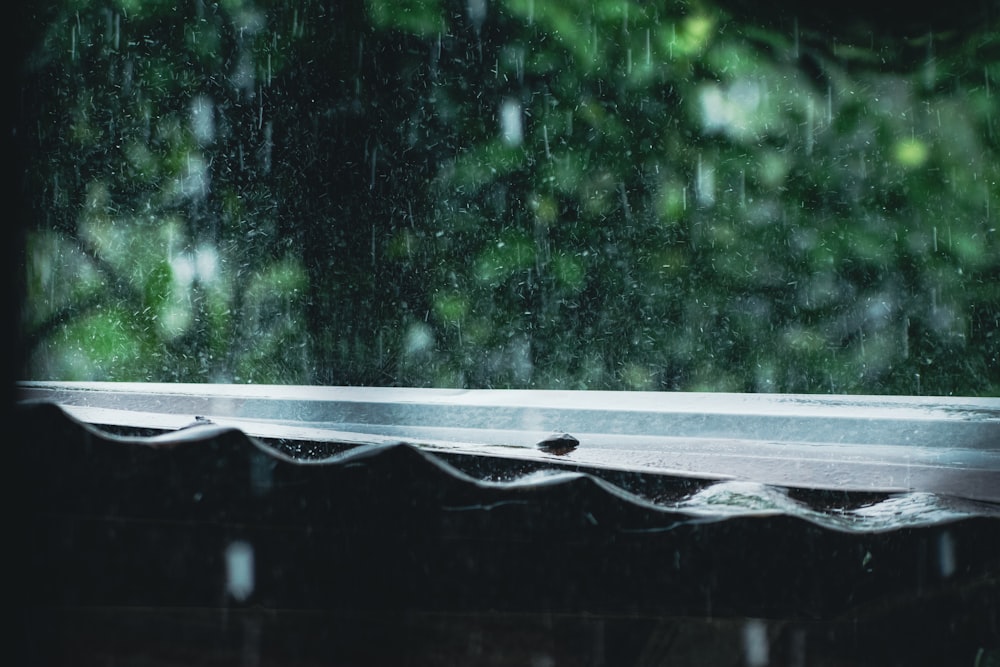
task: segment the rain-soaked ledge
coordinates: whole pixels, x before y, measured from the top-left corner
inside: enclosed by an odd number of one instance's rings
[[[785,487],[871,492],[925,492],[1000,503],[1000,398],[515,390],[496,390],[76,382],[23,382],[18,385],[22,402],[54,402],[78,420],[93,426],[142,432],[167,432],[206,422],[239,429],[247,435],[272,441],[348,445],[406,442],[428,451],[451,455],[518,460],[567,468],[628,471],[719,480],[731,479]]]
[[[509,646],[549,647],[554,637],[570,637],[566,645],[618,656],[682,635],[710,645],[736,645],[748,627],[775,652],[774,664],[806,664],[807,660],[780,661],[783,646],[808,647],[808,665],[993,664],[1000,635],[996,612],[1000,579],[1000,505],[983,501],[997,485],[995,423],[989,404],[953,402],[874,407],[860,399],[785,398],[785,402],[722,396],[595,394],[393,390],[40,384],[23,385],[9,461],[19,482],[14,544],[22,595],[30,664],[80,664],[79,656],[133,656],[150,665],[201,664],[206,654],[246,662],[245,646],[266,650],[260,664],[317,665],[354,650],[359,665],[394,664],[447,639],[464,650],[470,633],[487,633]],[[740,438],[739,420],[770,420],[775,440]],[[966,440],[938,446],[910,442],[951,427]],[[910,466],[909,487],[887,483]],[[330,421],[294,419],[302,414],[325,415]],[[881,444],[860,443],[865,434],[882,437]],[[418,664],[470,664],[464,659]],[[648,664],[614,658],[605,664]],[[840,437],[827,421],[841,419]],[[561,664],[594,664],[581,657]]]

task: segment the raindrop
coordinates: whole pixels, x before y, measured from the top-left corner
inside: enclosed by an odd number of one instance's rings
[[[410,325],[405,335],[403,349],[405,355],[410,356],[426,353],[432,350],[434,343],[433,331],[430,327],[423,323],[418,322]]]
[[[907,316],[903,321],[901,334],[902,344],[902,357],[905,359],[909,358],[909,330],[910,322]]]
[[[523,140],[522,111],[520,103],[516,100],[509,98],[503,102],[501,109],[501,132],[504,143],[509,146],[520,146]]]
[[[218,255],[214,246],[206,244],[199,247],[195,254],[194,263],[195,273],[200,281],[204,283],[213,283],[218,274]]]
[[[266,174],[270,173],[273,144],[273,129],[272,122],[268,121],[264,128],[264,141],[262,159],[262,168],[264,173]]]
[[[540,654],[535,654],[531,656],[530,663],[531,667],[553,667],[556,663],[555,659],[550,655],[542,653]]]
[[[629,204],[625,183],[623,181],[619,183],[619,188],[622,204],[622,209],[627,222],[631,225],[632,219],[631,208]]]
[[[254,589],[254,555],[253,548],[248,543],[241,541],[230,543],[225,552],[226,574],[226,591],[236,599],[242,602],[250,596]]]
[[[715,200],[715,174],[714,169],[710,166],[704,165],[701,155],[699,153],[696,169],[696,176],[695,189],[698,203],[703,206],[710,206],[714,204]]]
[[[236,66],[231,78],[233,86],[252,98],[254,91],[254,69],[252,60],[250,54],[243,50],[240,54],[237,60]]]
[[[215,132],[213,112],[213,103],[211,99],[204,95],[198,95],[192,101],[190,111],[190,120],[192,132],[199,143],[203,145],[211,143],[214,140]]]
[[[814,143],[814,133],[815,129],[814,112],[813,104],[811,102],[806,104],[806,119],[805,142],[806,140],[805,151],[806,155],[812,155]]]
[[[932,88],[936,77],[936,62],[933,45],[933,32],[928,37],[926,61],[924,69],[924,83],[927,88]]]
[[[797,60],[800,56],[800,40],[798,20],[797,17],[793,19],[793,57]]]
[[[254,494],[258,496],[268,493],[273,488],[273,480],[274,462],[269,457],[263,456],[256,456],[251,459],[250,472],[250,485]]]
[[[953,539],[948,531],[943,531],[939,537],[938,542],[938,562],[940,573],[943,578],[948,578],[954,573],[956,568],[955,555],[955,547]]]
[[[197,273],[195,264],[189,255],[185,254],[174,256],[170,262],[171,268],[171,273],[175,284],[178,290],[183,291],[188,289],[192,283]]]
[[[263,95],[259,95],[258,107],[257,130],[261,129],[263,124]]]
[[[485,20],[487,12],[487,5],[486,0],[468,0],[467,9],[469,18],[478,34]]]
[[[743,627],[743,645],[745,661],[748,667],[762,667],[768,664],[769,658],[769,650],[767,636],[767,627],[764,621],[757,619],[749,619]]]

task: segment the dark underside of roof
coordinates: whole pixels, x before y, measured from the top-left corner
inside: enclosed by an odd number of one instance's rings
[[[185,438],[119,437],[76,422],[54,404],[20,406],[15,468],[21,479],[17,514],[24,537],[21,564],[24,664],[177,665],[462,664],[983,665],[1000,663],[1000,514],[995,506],[935,497],[933,509],[881,523],[863,522],[872,507],[890,508],[894,498],[830,491],[774,490],[802,512],[749,499],[746,511],[718,511],[686,501],[711,488],[713,481],[593,470],[546,471],[503,460],[432,455],[410,445],[345,448],[307,459],[291,457],[287,444],[256,441],[234,429],[195,426]],[[252,579],[234,590],[226,553],[236,543],[252,555]]]

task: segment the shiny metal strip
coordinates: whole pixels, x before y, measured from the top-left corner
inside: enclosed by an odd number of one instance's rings
[[[745,479],[775,485],[852,490],[929,491],[1000,503],[1000,399],[984,398],[517,390],[474,390],[391,388],[120,383],[23,382],[18,388],[22,399],[56,402],[77,418],[89,423],[171,430],[186,426],[198,415],[258,437],[365,444],[405,441],[433,450],[472,455],[506,457],[590,467],[632,470],[660,474]],[[570,432],[581,444],[563,455],[550,453],[536,447],[547,435]]]

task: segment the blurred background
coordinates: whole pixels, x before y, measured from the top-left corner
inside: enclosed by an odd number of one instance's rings
[[[313,0],[47,0],[28,7],[14,125],[24,164],[17,177],[28,207],[20,266],[22,377],[35,379],[521,388],[1000,396],[1000,202],[997,111],[1000,92],[1000,4],[992,1],[926,8],[846,3],[636,2],[625,0],[379,0],[332,2]]]

